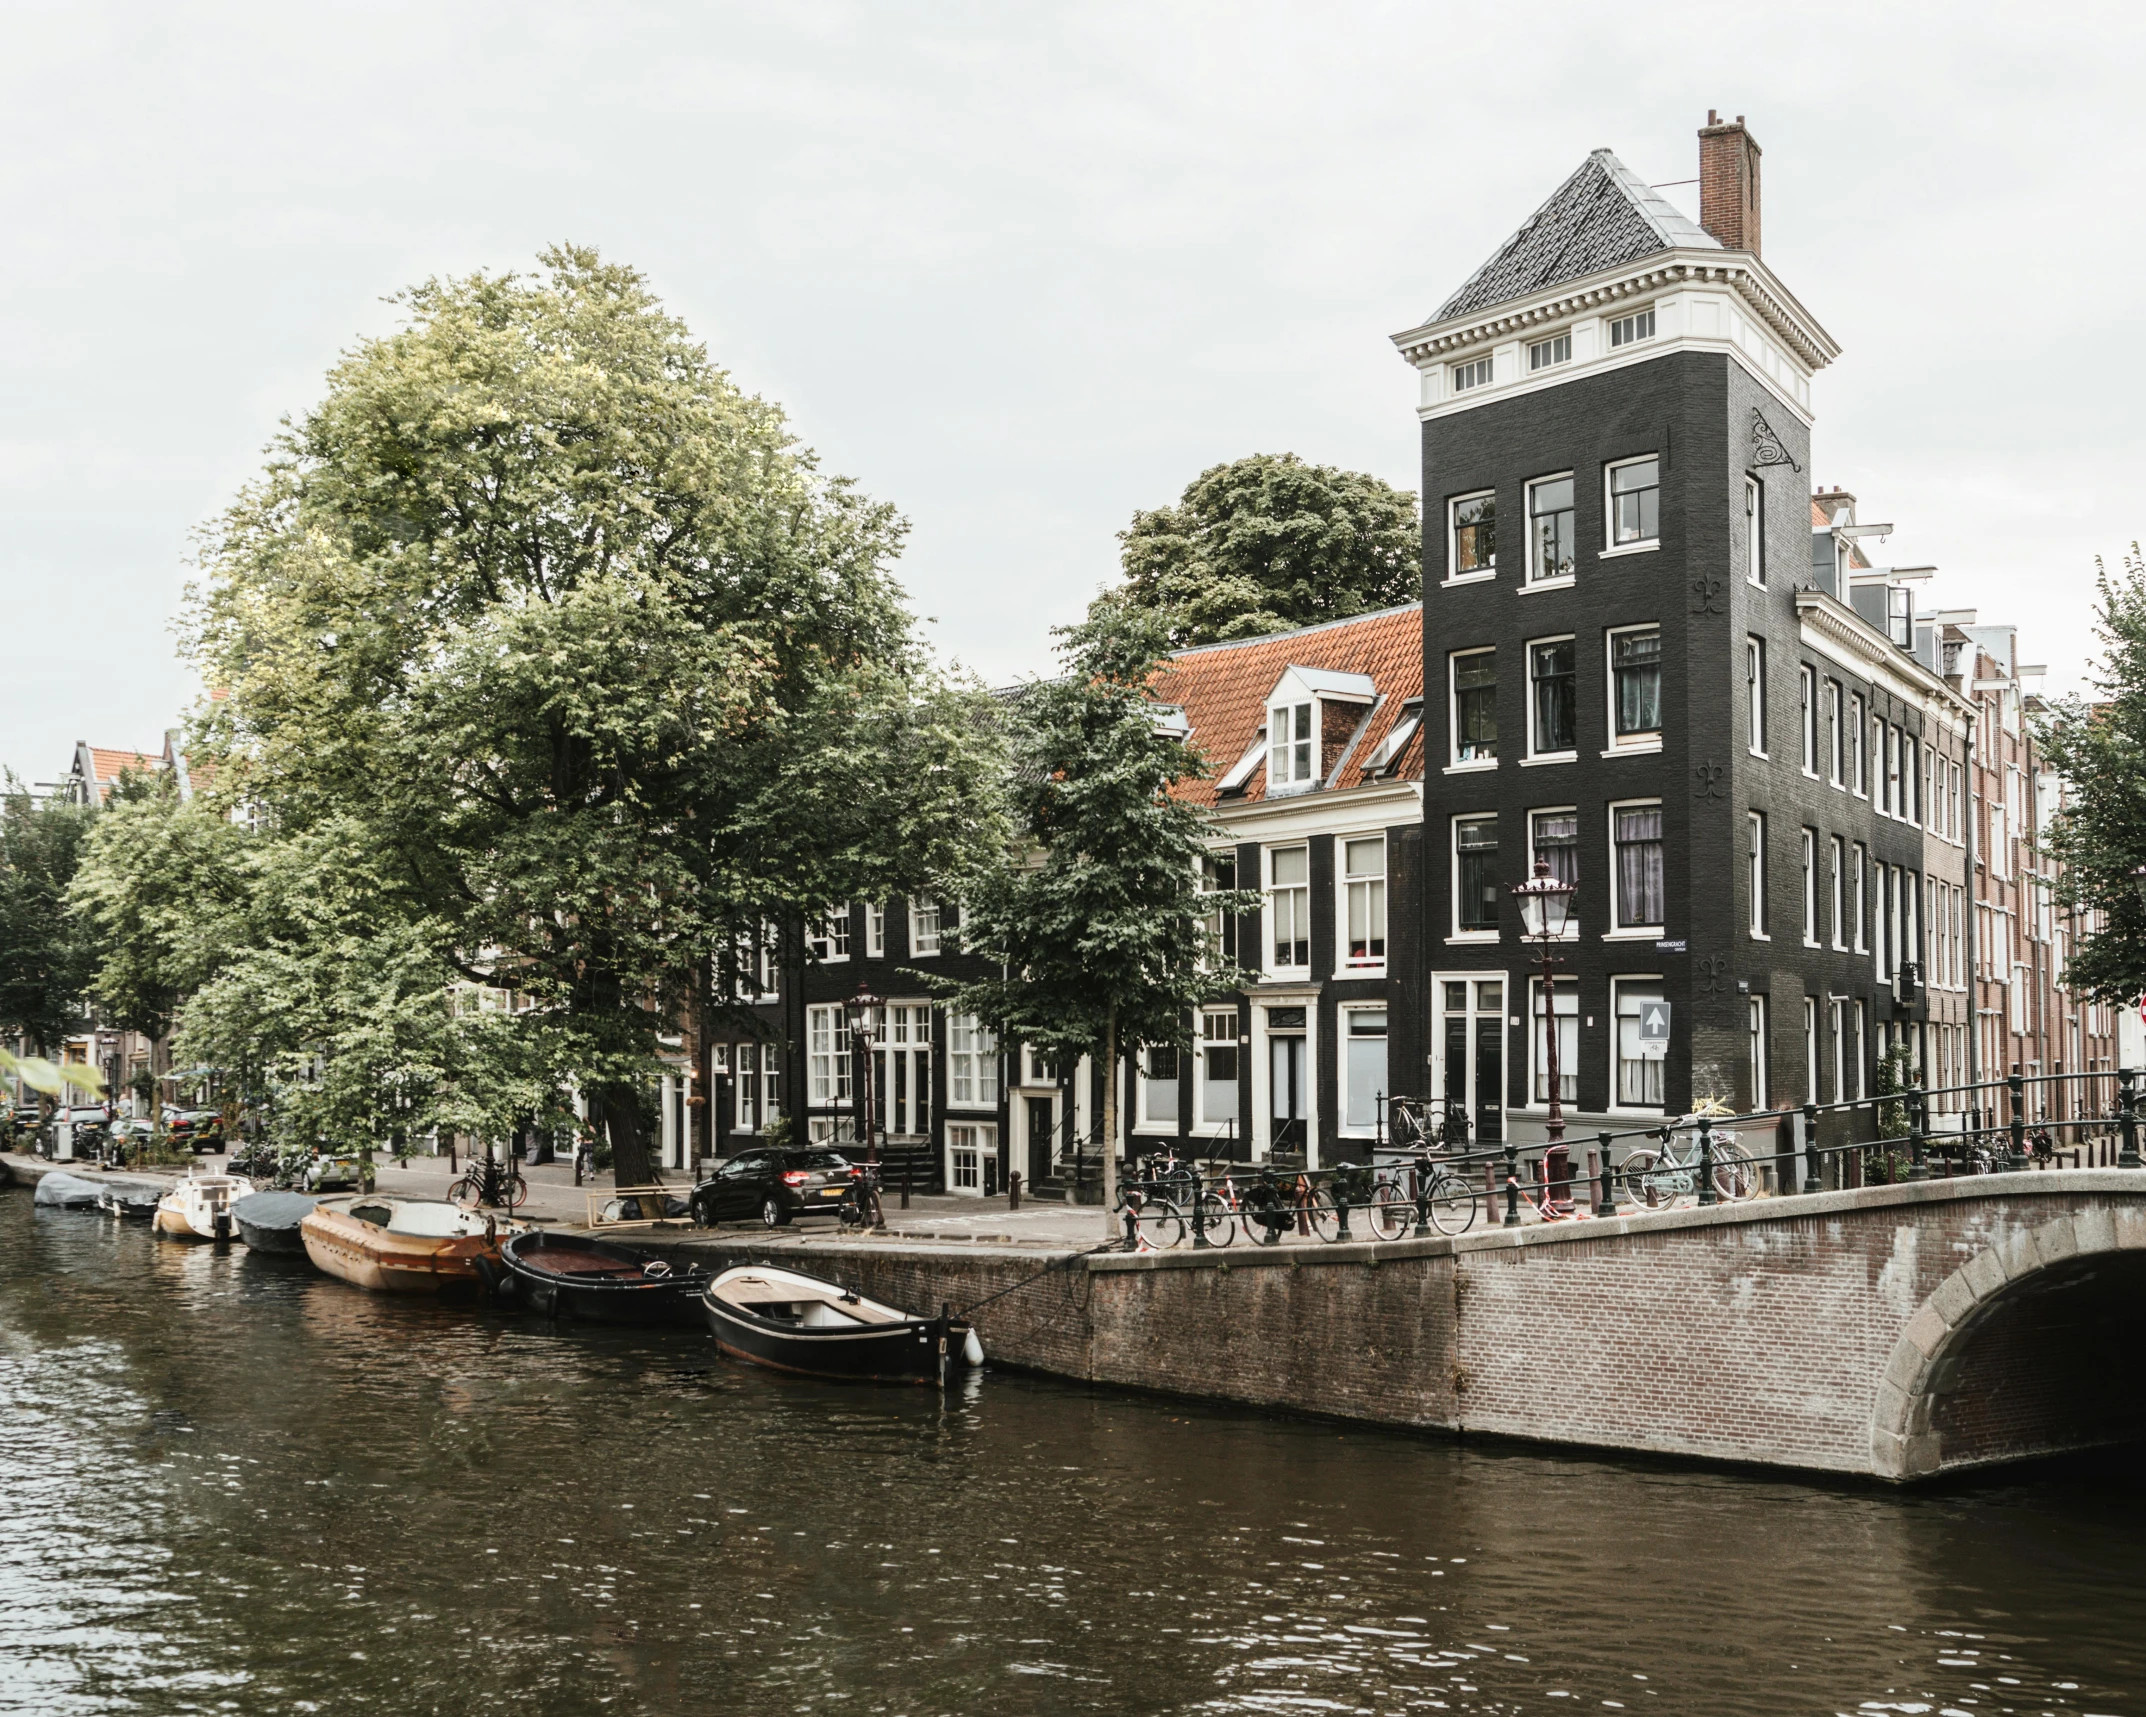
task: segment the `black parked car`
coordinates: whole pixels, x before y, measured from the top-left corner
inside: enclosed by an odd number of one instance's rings
[[[791,1149],[767,1148],[746,1150],[722,1163],[710,1178],[696,1185],[690,1197],[693,1221],[704,1226],[722,1221],[757,1217],[769,1228],[781,1227],[797,1217],[818,1214],[837,1216],[855,1171],[844,1156],[823,1146]]]
[[[212,1109],[183,1109],[176,1105],[167,1104],[162,1108],[169,1138],[174,1147],[191,1150],[196,1154],[220,1151],[224,1143],[223,1118],[220,1111]]]

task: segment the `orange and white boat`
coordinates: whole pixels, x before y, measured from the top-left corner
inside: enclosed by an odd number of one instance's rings
[[[252,1182],[242,1177],[224,1174],[190,1173],[159,1200],[152,1225],[157,1232],[189,1240],[235,1239],[236,1227],[230,1211],[234,1201],[253,1192]]]
[[[448,1201],[362,1194],[322,1200],[300,1223],[300,1235],[309,1258],[324,1272],[373,1291],[426,1293],[483,1287],[477,1261],[498,1265],[500,1241],[528,1225],[470,1210]]]

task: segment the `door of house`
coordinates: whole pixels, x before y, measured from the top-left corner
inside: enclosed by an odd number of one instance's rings
[[[1026,1099],[1027,1133],[1027,1181],[1033,1186],[1048,1178],[1052,1168],[1055,1127],[1053,1099],[1032,1096]]]
[[[1268,1014],[1269,1044],[1269,1155],[1305,1153],[1307,1137],[1306,1122],[1308,1098],[1304,1009],[1270,1009]]]
[[[1472,977],[1444,979],[1436,985],[1441,1019],[1434,1040],[1439,1046],[1438,1088],[1447,1105],[1467,1115],[1472,1142],[1498,1142],[1503,1140],[1503,1095],[1505,1022],[1503,978]]]

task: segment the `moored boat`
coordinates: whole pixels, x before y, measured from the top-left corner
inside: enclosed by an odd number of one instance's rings
[[[952,1369],[983,1364],[983,1350],[970,1324],[948,1315],[923,1320],[819,1278],[769,1265],[746,1265],[725,1270],[710,1283],[702,1296],[704,1315],[720,1349],[734,1357],[776,1369],[829,1380],[910,1383],[942,1383]]]
[[[162,1189],[155,1185],[139,1183],[111,1183],[99,1190],[98,1207],[108,1215],[125,1220],[153,1220],[162,1196]]]
[[[154,1222],[156,1232],[188,1240],[229,1240],[235,1232],[230,1210],[234,1202],[254,1191],[251,1182],[242,1177],[215,1173],[190,1173],[158,1201]]]
[[[299,1228],[303,1219],[321,1200],[313,1195],[284,1191],[259,1191],[236,1201],[231,1210],[242,1237],[251,1250],[303,1256],[306,1250]]]
[[[588,1236],[533,1230],[506,1238],[500,1249],[500,1292],[527,1307],[552,1315],[568,1315],[611,1323],[658,1323],[691,1319],[694,1304],[709,1278],[701,1265],[681,1271],[655,1255]]]
[[[307,1254],[326,1273],[368,1289],[391,1292],[436,1292],[480,1286],[479,1261],[497,1263],[500,1240],[523,1226],[509,1220],[464,1209],[448,1201],[363,1194],[322,1199],[300,1222],[300,1235]]]

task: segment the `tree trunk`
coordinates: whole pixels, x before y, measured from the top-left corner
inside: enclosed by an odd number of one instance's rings
[[[602,1088],[601,1095],[605,1121],[613,1153],[613,1177],[615,1186],[643,1186],[651,1184],[651,1170],[644,1138],[640,1129],[636,1095],[630,1085],[612,1084]]]
[[[1107,1018],[1104,1052],[1104,1082],[1101,1123],[1102,1141],[1104,1236],[1106,1240],[1117,1237],[1119,1228],[1116,1212],[1117,1197],[1116,1146],[1117,1122],[1117,1036],[1116,1010],[1112,1007]]]

